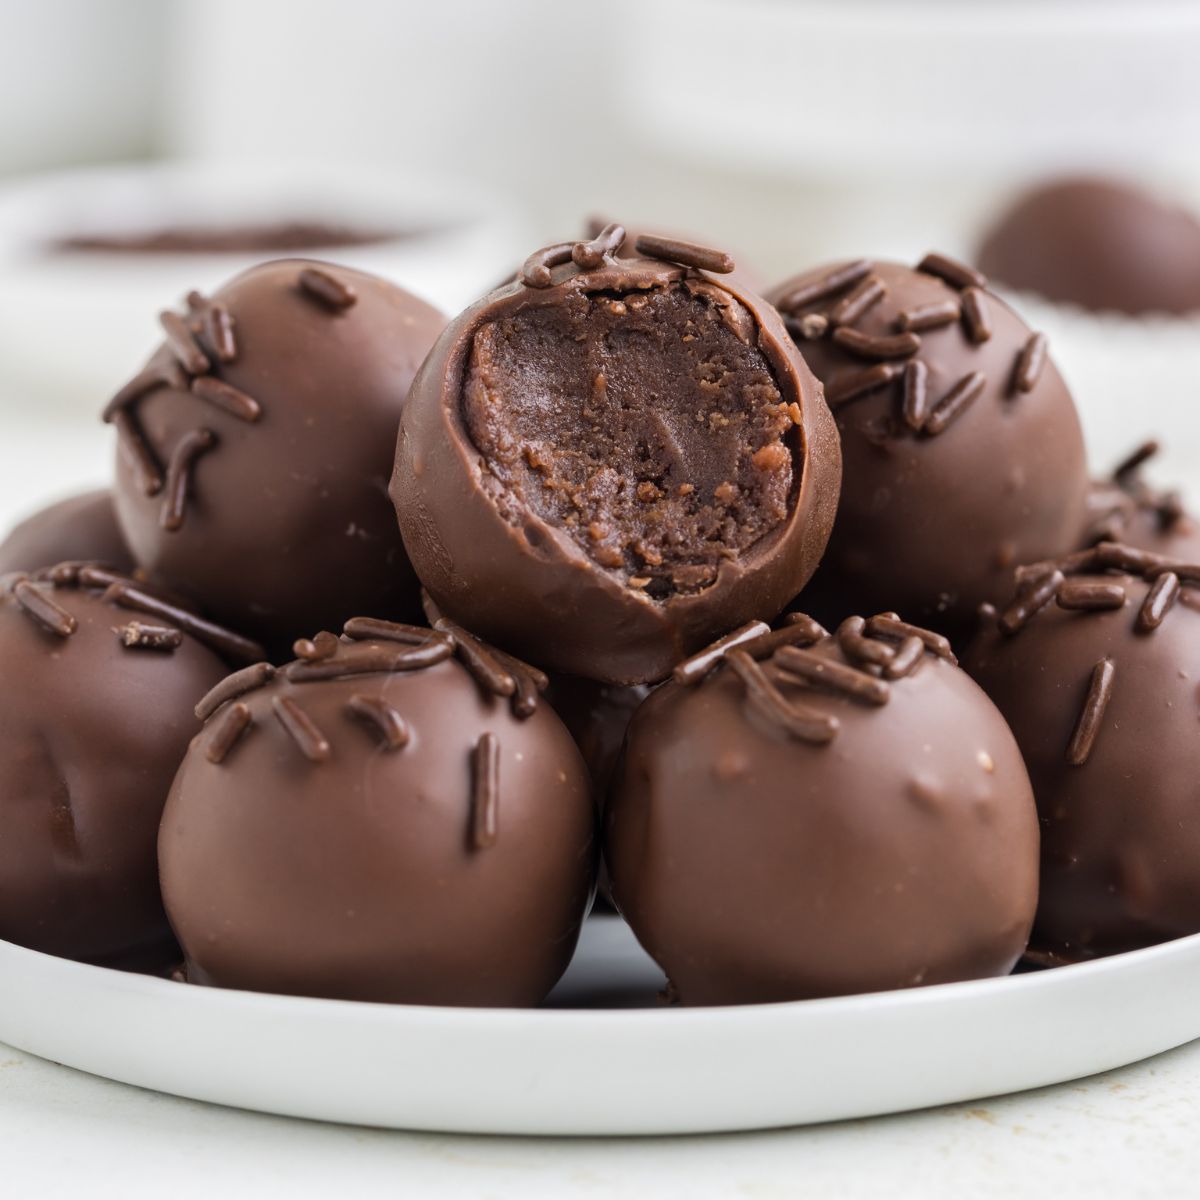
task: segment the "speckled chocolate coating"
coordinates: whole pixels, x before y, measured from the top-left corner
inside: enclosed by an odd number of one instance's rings
[[[897,988],[1006,974],[1024,950],[1036,902],[1038,829],[1029,780],[1012,736],[988,698],[952,663],[926,654],[913,674],[890,683],[890,699],[877,706],[809,688],[784,687],[787,696],[822,719],[834,717],[840,726],[830,742],[815,745],[790,736],[753,707],[742,679],[725,665],[692,687],[669,681],[645,702],[632,723],[608,815],[605,851],[616,902],[646,949],[664,968],[681,1003],[703,1005],[771,1002]],[[819,661],[847,665],[835,639],[827,638],[812,647]]]
[[[0,574],[16,571],[35,571],[66,561],[90,561],[103,563],[123,572],[133,571],[134,563],[118,528],[110,489],[101,489],[73,496],[43,508],[14,527],[0,546]]]
[[[137,561],[153,577],[192,597],[217,618],[260,639],[278,656],[298,637],[366,610],[400,618],[418,613],[416,586],[386,494],[396,427],[415,370],[444,323],[437,311],[383,279],[346,268],[291,259],[260,265],[236,277],[185,317],[210,368],[202,376],[230,385],[261,407],[258,419],[242,419],[196,394],[203,385],[164,344],[145,369],[171,379],[128,406],[162,465],[198,430],[211,431],[217,443],[195,460],[179,529],[163,528],[167,487],[148,495],[123,438],[117,466],[117,514]],[[300,285],[302,272],[315,269],[354,293],[355,302],[343,308],[326,305]],[[222,362],[203,316],[217,305],[231,320],[236,353]]]
[[[1035,292],[1051,300],[1072,303],[1088,309],[1126,313],[1189,313],[1200,309],[1200,224],[1195,215],[1131,185],[1113,180],[1081,178],[1050,181],[1020,196],[989,230],[978,253],[980,266],[998,281],[1013,288]]]
[[[111,965],[166,965],[175,951],[160,896],[155,850],[159,819],[177,767],[199,725],[192,711],[196,703],[228,670],[212,652],[187,636],[172,651],[126,647],[117,630],[140,617],[105,600],[101,590],[56,587],[48,582],[30,583],[34,596],[18,586],[28,605],[47,601],[77,624],[72,634],[51,633],[14,595],[12,576],[0,590],[0,672],[10,685],[0,690],[0,938],[52,954]],[[155,617],[153,626],[174,629],[173,624]]]
[[[424,669],[302,681],[286,667],[271,682],[219,707],[190,749],[168,802],[159,843],[163,885],[169,916],[187,955],[187,978],[197,984],[324,997],[413,1004],[522,1006],[540,1003],[568,964],[595,884],[595,814],[584,765],[565,728],[544,702],[522,720],[508,698],[488,694],[457,659],[446,659]],[[489,734],[496,740],[498,786],[491,843],[476,842],[478,745]],[[276,705],[291,702],[326,742],[326,759],[313,762],[279,721]],[[405,731],[406,744],[389,749],[377,729],[347,708],[365,703],[395,711]],[[218,763],[210,759],[236,704],[246,705],[248,724]],[[338,643],[335,661],[346,655],[396,652],[395,642],[368,640]]]
[[[800,589],[817,564],[832,523],[840,473],[836,434],[819,388],[770,306],[722,278],[662,261],[611,259],[585,273],[569,262],[553,268],[547,288],[515,283],[490,294],[452,321],[419,371],[402,418],[392,493],[406,545],[421,580],[441,609],[495,643],[547,668],[615,683],[632,684],[660,679],[683,656],[733,625],[752,617],[773,618]],[[768,364],[785,403],[794,404],[797,424],[786,439],[792,454],[793,488],[785,521],[751,547],[721,563],[714,583],[660,600],[630,586],[583,551],[576,542],[507,492],[505,499],[523,518],[507,520],[499,509],[481,453],[472,442],[463,414],[464,382],[475,338],[490,323],[545,306],[571,305],[592,294],[655,294],[694,286],[706,291],[715,305],[730,296],[749,316],[748,338]],[[652,406],[654,381],[648,378],[645,406]]]
[[[1121,607],[1104,611],[1068,611],[1051,602],[1015,634],[1006,635],[990,620],[968,650],[963,663],[1008,719],[1028,766],[1038,804],[1042,828],[1041,898],[1032,945],[1063,959],[1075,959],[1131,949],[1200,931],[1200,825],[1198,821],[1197,737],[1200,730],[1200,616],[1196,587],[1187,587],[1156,629],[1141,632],[1135,626],[1150,583],[1124,574],[1069,576],[1072,585],[1119,585],[1128,597]],[[1085,761],[1073,764],[1069,754],[1098,663],[1107,659],[1113,666],[1111,693]]]
[[[833,334],[798,341],[807,363],[824,383],[841,436],[844,470],[839,513],[826,555],[800,606],[833,623],[852,611],[892,607],[908,618],[954,634],[971,625],[979,603],[1003,596],[1016,563],[1069,552],[1083,523],[1087,479],[1083,439],[1074,403],[1053,362],[1047,358],[1028,392],[1015,387],[1016,366],[1032,332],[1004,302],[984,291],[990,337],[974,342],[962,319],[919,331],[920,346],[913,358],[924,366],[930,406],[947,396],[961,380],[978,371],[986,379],[975,399],[935,437],[909,428],[902,415],[904,384],[902,378],[855,398],[836,401],[838,388],[878,364],[834,342]],[[935,275],[894,263],[878,261],[870,270],[887,291],[852,326],[870,337],[895,335],[902,314],[937,305],[962,306],[963,291]],[[834,268],[822,267],[779,286],[770,297],[782,305],[800,285],[826,276]],[[829,312],[851,289],[846,288],[815,304],[801,305],[791,316]],[[898,370],[906,361],[891,359]]]

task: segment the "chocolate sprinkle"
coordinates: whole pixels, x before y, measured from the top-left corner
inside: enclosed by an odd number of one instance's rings
[[[839,327],[833,333],[833,341],[856,356],[873,360],[884,360],[910,357],[918,351],[921,343],[918,334],[905,332],[888,335],[871,335],[851,327]]]
[[[182,528],[191,486],[192,471],[196,460],[216,445],[216,435],[208,429],[198,429],[185,434],[176,446],[168,463],[165,488],[166,495],[160,517],[160,526],[169,532],[175,532]]]
[[[597,269],[602,266],[606,259],[617,254],[624,243],[626,236],[625,228],[617,223],[608,223],[589,242],[577,242],[572,249],[572,259],[581,270],[588,271]]]
[[[942,254],[931,252],[924,257],[917,266],[918,271],[935,276],[959,289],[965,289],[970,287],[985,288],[989,285],[987,277],[976,269]]]
[[[120,448],[131,460],[136,471],[144,494],[149,497],[157,495],[165,485],[161,466],[141,427],[140,423],[132,412],[122,409],[114,414],[111,420],[117,432]]]
[[[897,330],[904,331],[922,332],[952,324],[961,318],[961,306],[953,300],[947,299],[906,310],[899,315],[896,321]]]
[[[353,288],[325,270],[309,267],[301,270],[298,277],[298,284],[302,293],[315,300],[326,309],[335,313],[347,310],[357,302],[357,295]]]
[[[159,315],[159,322],[164,331],[168,348],[185,371],[192,376],[208,373],[211,368],[211,364],[206,354],[197,341],[194,332],[180,315],[170,310],[164,310]]]
[[[183,644],[184,635],[180,630],[169,627],[149,625],[134,620],[116,630],[122,645],[130,649],[143,649],[153,651],[171,653]]]
[[[788,735],[798,740],[814,744],[827,744],[836,736],[839,726],[836,718],[802,707],[788,701],[770,680],[760,665],[743,650],[735,648],[726,654],[725,661],[743,682],[751,708]]]
[[[1111,659],[1103,658],[1097,662],[1092,672],[1087,694],[1067,751],[1067,760],[1070,765],[1081,766],[1087,761],[1093,747],[1106,709],[1111,698],[1116,667]]]
[[[330,743],[308,714],[295,701],[283,696],[275,696],[272,700],[272,708],[279,723],[306,759],[315,764],[325,763],[332,753]]]
[[[832,406],[842,404],[861,397],[893,383],[904,372],[903,364],[894,361],[879,363],[869,368],[856,371],[840,371],[826,388],[826,400]]]
[[[1062,609],[1082,611],[1098,611],[1115,609],[1123,606],[1126,601],[1125,589],[1119,584],[1088,583],[1067,578],[1058,590],[1055,601]]]
[[[870,275],[865,278],[849,293],[836,303],[828,315],[828,322],[836,326],[854,324],[886,295],[886,287],[878,277]]]
[[[1141,606],[1136,622],[1136,629],[1141,632],[1149,632],[1158,628],[1167,614],[1179,598],[1181,584],[1179,575],[1172,571],[1165,571],[1155,579]]]
[[[299,639],[293,645],[293,651],[297,658],[307,661],[322,661],[330,659],[336,655],[340,647],[340,643],[337,637],[329,631],[322,631],[310,639]]]
[[[830,324],[829,318],[823,314],[814,312],[797,317],[791,316],[784,316],[784,325],[794,339],[803,340],[815,340],[821,338],[828,331]]]
[[[445,639],[431,638],[421,645],[381,646],[357,643],[342,647],[338,655],[333,658],[316,661],[297,660],[284,668],[285,677],[294,682],[301,683],[379,673],[385,674],[423,670],[451,657],[453,649]]]
[[[675,239],[643,234],[637,237],[634,247],[638,254],[658,260],[676,263],[682,266],[726,275],[735,269],[735,263],[727,253],[718,250]]]
[[[883,613],[871,617],[866,623],[866,630],[869,636],[891,639],[902,642],[912,637],[918,637],[925,647],[936,656],[953,665],[957,665],[957,659],[947,638],[933,631],[903,621],[894,613]]]
[[[921,431],[929,417],[928,367],[920,359],[912,359],[905,364],[902,385],[902,411],[905,422],[915,433]]]
[[[841,652],[851,664],[884,667],[891,663],[896,656],[896,649],[887,643],[865,635],[866,622],[862,616],[849,616],[841,623],[836,634]]]
[[[276,673],[276,668],[268,662],[258,662],[228,676],[220,682],[200,700],[195,709],[195,716],[202,721],[206,721],[226,703],[259,689],[273,679]]]
[[[813,621],[811,626],[801,623],[792,623],[775,630],[769,631],[742,643],[738,648],[744,650],[748,655],[756,660],[767,659],[783,646],[808,646],[814,644],[828,634]]]
[[[1034,389],[1045,366],[1048,342],[1043,333],[1033,333],[1028,339],[1017,357],[1014,368],[1013,388],[1020,393],[1029,393]]]
[[[552,282],[551,268],[571,262],[576,242],[563,242],[537,250],[527,258],[520,272],[520,282],[526,286],[538,289],[548,288]]]
[[[251,423],[259,420],[262,413],[261,405],[256,400],[229,384],[212,376],[199,376],[192,380],[190,389],[193,394],[236,418]]]
[[[982,372],[974,371],[962,377],[936,405],[923,425],[923,432],[930,436],[938,436],[972,404],[982,393],[986,386],[986,377]]]
[[[926,645],[921,637],[915,634],[907,637],[900,644],[891,663],[884,667],[884,677],[893,680],[904,678],[914,673],[923,662]]]
[[[1157,440],[1151,439],[1144,442],[1122,460],[1113,470],[1112,477],[1118,483],[1137,472],[1144,464],[1158,454],[1160,446]]]
[[[67,638],[76,632],[78,625],[76,618],[59,605],[39,587],[27,579],[19,578],[12,586],[11,593],[18,606],[46,631],[60,638]]]
[[[1053,568],[1043,575],[1027,580],[1019,590],[1017,596],[999,617],[999,627],[1005,634],[1013,635],[1023,628],[1034,615],[1053,601],[1065,578],[1060,569]]]
[[[679,663],[674,669],[673,678],[680,685],[689,686],[700,682],[716,667],[721,663],[730,650],[754,642],[772,632],[767,624],[761,621],[751,621],[721,638],[704,649]]]
[[[962,294],[962,321],[968,337],[974,344],[981,344],[989,340],[992,334],[987,299],[982,289],[978,287],[967,287]]]
[[[858,283],[875,269],[871,260],[857,260],[832,270],[822,277],[794,289],[781,299],[776,307],[787,312],[792,312],[832,296]]]
[[[486,732],[479,739],[473,752],[472,771],[472,822],[471,845],[478,851],[495,845],[498,835],[499,773],[499,742],[494,733]]]
[[[854,667],[824,657],[809,650],[796,647],[783,647],[775,655],[773,661],[781,670],[812,686],[820,687],[859,702],[878,706],[887,703],[891,691],[886,683],[873,676]]]
[[[440,634],[434,629],[366,617],[354,617],[345,622],[343,631],[346,636],[358,640],[386,640],[412,645],[421,645],[430,640],[439,640],[449,642],[449,638]]]
[[[229,707],[224,713],[214,729],[205,751],[205,756],[210,763],[217,765],[223,763],[230,752],[252,725],[253,721],[249,707],[243,703],[238,702]]]
[[[346,706],[346,713],[364,724],[377,738],[383,748],[388,751],[402,750],[412,738],[407,723],[395,708],[380,698],[360,694],[352,697]]]
[[[517,689],[517,684],[512,674],[506,670],[491,649],[463,628],[447,618],[441,617],[435,624],[434,629],[449,636],[460,660],[481,687],[493,695],[507,697],[513,696]]]
[[[203,331],[219,362],[226,363],[234,361],[237,355],[237,346],[234,330],[233,320],[226,307],[222,304],[206,303],[203,312]]]

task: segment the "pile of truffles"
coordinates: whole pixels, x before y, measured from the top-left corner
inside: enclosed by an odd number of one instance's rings
[[[102,410],[118,437],[114,488],[44,509],[0,544],[0,667],[24,687],[0,696],[0,937],[86,962],[169,973],[192,985],[407,1004],[537,1006],[562,976],[599,887],[669,978],[667,1001],[703,1005],[784,1001],[1005,975],[1023,959],[1054,965],[1200,931],[1200,840],[1189,751],[1200,715],[1200,534],[1178,499],[1143,480],[1148,443],[1102,480],[1090,480],[1075,404],[1045,345],[973,267],[930,253],[915,266],[863,259],[815,267],[759,296],[722,251],[610,225],[535,252],[509,280],[450,321],[391,283],[326,262],[269,261],[161,316],[164,343]]]

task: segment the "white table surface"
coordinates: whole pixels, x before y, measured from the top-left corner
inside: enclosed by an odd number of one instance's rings
[[[956,1200],[993,1197],[1171,1198],[1200,1196],[1200,1042],[1130,1068],[1036,1092],[899,1116],[794,1130],[695,1138],[552,1141],[429,1135],[336,1127],[240,1112],[164,1096],[77,1073],[0,1045],[0,1197],[87,1198],[289,1197],[517,1198],[634,1197],[652,1200],[785,1197]],[[46,499],[105,479],[110,451],[106,433],[85,416],[52,424],[32,419],[30,408],[7,395],[0,398],[0,526]]]

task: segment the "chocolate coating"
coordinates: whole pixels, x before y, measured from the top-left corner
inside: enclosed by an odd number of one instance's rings
[[[0,545],[0,574],[17,571],[35,571],[66,561],[92,561],[106,564],[125,574],[135,566],[118,528],[110,489],[101,489],[70,497],[41,509],[17,525]]]
[[[1125,598],[1116,609],[1069,610],[1051,602],[1013,635],[988,622],[970,646],[963,663],[1006,716],[1028,765],[1042,824],[1041,896],[1032,945],[1060,958],[1074,959],[1127,950],[1200,931],[1200,825],[1197,820],[1197,733],[1200,715],[1200,592],[1188,584],[1156,629],[1139,631],[1139,614],[1152,585],[1130,574],[1070,574],[1064,584],[1076,588],[1116,585]],[[1095,688],[1091,741],[1079,730]]]
[[[550,991],[569,961],[595,884],[595,815],[584,765],[566,729],[544,702],[524,719],[515,714],[521,702],[489,692],[462,662],[444,657],[425,668],[338,675],[339,663],[365,655],[440,654],[441,636],[426,630],[416,647],[387,640],[333,641],[333,657],[286,668],[265,685],[221,705],[192,745],[172,791],[162,825],[160,859],[167,910],[186,954],[188,980],[197,984],[326,997],[412,1004],[534,1006]],[[239,722],[231,742],[229,721]]]
[[[0,674],[8,683],[0,695],[0,938],[51,954],[110,965],[168,963],[175,950],[159,891],[155,847],[160,817],[174,774],[198,725],[193,712],[197,700],[227,672],[221,660],[166,619],[145,619],[108,601],[100,588],[63,587],[10,575],[0,589]],[[128,629],[135,622],[152,625],[169,644],[159,649],[127,645]]]
[[[840,465],[834,428],[819,388],[769,305],[721,278],[669,262],[607,258],[587,271],[569,262],[545,270],[544,288],[515,283],[484,298],[450,323],[421,368],[402,417],[392,494],[407,547],[421,580],[442,610],[494,642],[550,669],[625,685],[660,679],[679,658],[741,620],[774,617],[808,579],[822,551],[833,519]]]
[[[278,656],[303,632],[340,623],[363,609],[401,618],[419,611],[416,583],[385,494],[396,428],[414,371],[444,322],[434,309],[382,279],[358,271],[300,260],[281,260],[249,269],[206,300],[195,299],[186,318],[163,318],[173,329],[141,374],[111,403],[107,414],[122,431],[116,490],[117,514],[137,561],[151,576],[194,598],[218,619],[258,637]],[[138,458],[139,428],[158,475],[156,488]],[[171,461],[182,456],[182,502],[174,506]]]
[[[578,677],[558,675],[553,678],[547,694],[549,700],[576,742],[591,775],[597,800],[603,805],[624,741],[627,728],[635,712],[653,689],[645,685],[613,685]]]
[[[844,470],[839,513],[826,555],[800,605],[832,623],[853,610],[895,608],[912,619],[955,634],[972,624],[978,604],[1004,595],[1015,563],[1069,552],[1083,523],[1087,478],[1083,439],[1074,403],[1058,371],[1022,320],[1002,301],[980,288],[965,290],[929,272],[889,262],[862,264],[860,278],[812,302],[793,305],[788,298],[829,278],[845,264],[820,268],[791,280],[770,293],[796,330],[811,313],[827,319],[863,281],[878,280],[883,294],[854,320],[798,342],[808,363],[825,386],[841,436]],[[870,347],[901,336],[911,321],[906,348],[883,347],[898,356],[874,360]],[[987,336],[968,322],[968,303],[982,305]],[[939,407],[957,395],[967,403],[956,411]],[[923,405],[905,401],[914,392],[924,394]],[[912,389],[905,377],[910,370],[920,382]],[[855,394],[873,378],[883,383]]]
[[[882,703],[804,686],[783,671],[783,650],[761,665],[790,711],[836,727],[825,742],[794,737],[756,705],[740,673],[727,664],[690,687],[669,681],[645,702],[630,725],[623,764],[609,809],[605,849],[615,901],[642,944],[665,970],[681,1003],[706,1005],[772,1002],[888,989],[1006,974],[1024,950],[1036,903],[1038,831],[1030,784],[1015,742],[999,714],[975,684],[951,662],[925,654],[910,674],[887,684],[878,669],[845,657],[836,638],[825,637],[805,652],[820,670],[855,667],[854,679],[887,696]]]
[[[1038,186],[1016,200],[988,232],[977,255],[982,269],[1011,287],[1039,293],[1050,300],[1073,303],[1092,310],[1137,314],[1157,312],[1186,313],[1200,309],[1200,224],[1195,215],[1123,182],[1083,178],[1056,180]]]

